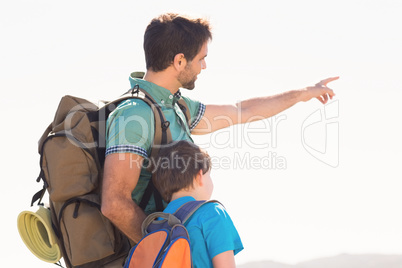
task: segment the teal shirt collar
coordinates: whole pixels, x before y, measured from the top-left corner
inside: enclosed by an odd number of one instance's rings
[[[153,83],[142,79],[136,78],[130,76],[129,79],[131,87],[132,88],[136,85],[148,92],[155,100],[158,104],[161,104],[167,106],[174,106],[175,103],[180,99],[181,95],[180,90],[179,90],[174,94],[173,95],[170,91],[163,87],[157,85]]]

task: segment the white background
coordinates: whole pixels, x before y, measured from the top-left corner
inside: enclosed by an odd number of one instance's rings
[[[0,10],[1,49],[0,54],[1,164],[2,178],[1,262],[18,267],[55,267],[39,260],[25,247],[18,234],[16,220],[19,213],[28,208],[32,195],[42,186],[34,182],[39,172],[37,142],[42,133],[52,119],[60,98],[66,94],[97,100],[114,98],[129,88],[128,75],[133,71],[145,69],[142,44],[145,27],[152,18],[164,12],[171,11],[210,18],[214,36],[209,48],[207,67],[198,78],[195,90],[182,92],[205,103],[232,103],[249,97],[270,95],[311,85],[330,76],[341,76],[339,80],[330,84],[337,96],[326,108],[316,100],[298,104],[274,118],[225,130],[196,139],[216,160],[212,174],[215,184],[214,197],[225,204],[242,238],[245,248],[236,258],[238,264],[256,260],[273,260],[290,263],[343,253],[369,253],[402,254],[401,177],[401,112],[402,36],[400,32],[402,2],[389,0],[309,1],[180,1],[24,1],[1,1]]]

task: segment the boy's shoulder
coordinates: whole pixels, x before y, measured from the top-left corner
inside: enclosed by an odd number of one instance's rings
[[[214,213],[218,213],[222,211],[226,211],[225,207],[218,201],[214,200],[207,202],[201,206],[198,210],[202,212],[202,211]]]
[[[222,217],[222,216],[227,217],[227,212],[223,205],[218,201],[214,200],[210,200],[202,204],[191,216],[186,223],[193,222],[196,218],[196,222],[205,221],[208,219]],[[173,214],[178,212],[177,211],[189,202],[199,203],[201,201],[197,201],[192,197],[187,196],[171,201],[164,212]]]
[[[225,208],[222,204],[217,201],[211,201],[204,204],[199,208],[197,210],[194,214],[192,218],[197,218],[197,221],[204,222],[210,222],[214,219],[223,218],[225,218],[230,217],[229,216]]]

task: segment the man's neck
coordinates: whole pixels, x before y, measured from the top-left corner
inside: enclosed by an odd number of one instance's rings
[[[170,70],[166,68],[166,70],[158,72],[156,72],[148,70],[145,75],[144,80],[151,82],[168,90],[173,94],[174,94],[178,91],[180,86],[177,80]]]

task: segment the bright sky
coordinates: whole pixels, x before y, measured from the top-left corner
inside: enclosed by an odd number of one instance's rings
[[[289,263],[344,253],[369,253],[402,254],[401,174],[400,167],[402,144],[400,123],[402,90],[399,78],[402,72],[402,37],[400,33],[402,2],[397,0],[299,1],[183,1],[63,1],[25,1],[17,0],[0,3],[0,27],[1,31],[0,74],[3,154],[0,161],[3,177],[1,247],[2,262],[30,267],[55,267],[39,260],[26,248],[19,236],[16,225],[17,214],[29,208],[32,195],[42,186],[34,182],[39,172],[37,141],[51,120],[61,97],[68,94],[96,100],[114,98],[129,88],[128,78],[129,72],[145,69],[142,45],[144,28],[152,18],[164,12],[171,11],[209,18],[213,26],[214,38],[208,49],[207,68],[199,77],[195,90],[182,92],[205,103],[229,103],[255,96],[264,96],[311,85],[327,77],[342,76],[330,85],[338,96],[325,107],[316,100],[299,104],[271,119],[225,130],[195,140],[213,156],[215,165],[212,173],[215,183],[214,197],[226,206],[242,238],[245,248],[236,258],[238,264],[256,260],[272,260]]]

